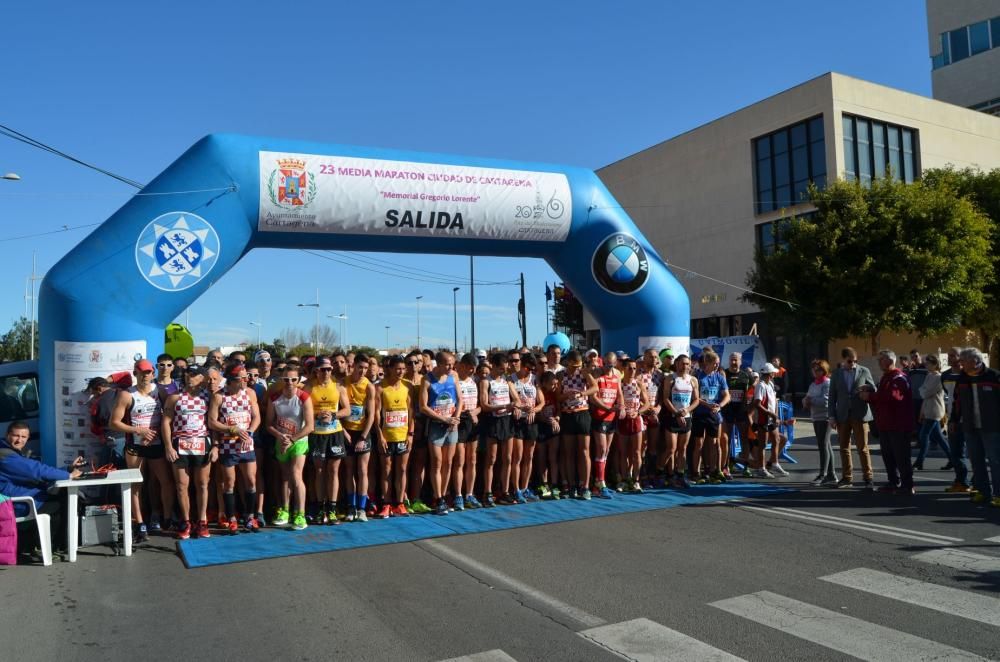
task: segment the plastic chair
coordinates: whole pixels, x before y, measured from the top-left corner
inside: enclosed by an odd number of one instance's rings
[[[52,566],[52,550],[50,524],[50,516],[47,514],[38,514],[34,499],[29,496],[22,496],[20,497],[10,497],[15,504],[20,503],[28,504],[29,508],[29,514],[22,517],[15,517],[15,522],[18,523],[34,520],[36,522],[44,566]]]

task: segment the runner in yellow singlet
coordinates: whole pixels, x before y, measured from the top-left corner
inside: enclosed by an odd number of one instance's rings
[[[384,519],[390,516],[405,516],[409,514],[403,502],[406,485],[406,472],[409,454],[413,441],[414,422],[410,387],[402,379],[405,368],[405,360],[399,355],[390,358],[386,367],[384,379],[377,389],[377,394],[379,448],[382,460],[381,491],[383,502],[377,514],[378,518]],[[394,487],[394,498],[390,499],[390,476]]]
[[[321,355],[314,364],[314,376],[305,389],[309,394],[313,404],[315,423],[314,431],[309,437],[310,455],[313,467],[316,503],[310,504],[309,510],[316,524],[337,524],[336,501],[339,489],[339,466],[346,452],[344,432],[340,420],[350,415],[350,408],[345,388],[332,378],[333,364],[330,358]]]
[[[352,371],[345,384],[350,410],[348,418],[342,423],[347,432],[346,481],[345,487],[348,503],[347,521],[367,522],[366,508],[368,500],[368,459],[372,446],[372,432],[375,422],[375,388],[365,376],[367,369],[367,356],[358,353],[355,357]]]

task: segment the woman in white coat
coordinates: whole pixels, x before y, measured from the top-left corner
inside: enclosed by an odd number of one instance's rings
[[[950,447],[942,432],[941,421],[945,416],[944,393],[941,378],[941,367],[938,357],[934,354],[929,354],[924,358],[928,374],[920,388],[920,394],[923,399],[919,416],[920,427],[918,432],[919,448],[916,460],[913,464],[913,470],[924,470],[923,463],[932,440],[942,449],[947,459],[951,457]]]

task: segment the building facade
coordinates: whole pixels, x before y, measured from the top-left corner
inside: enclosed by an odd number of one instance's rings
[[[792,367],[806,365],[811,358],[828,355],[827,345],[793,332],[779,333],[756,307],[741,300],[741,287],[753,264],[754,248],[774,249],[774,226],[783,217],[808,213],[812,208],[805,196],[810,180],[820,186],[836,178],[865,181],[889,176],[913,182],[924,169],[949,165],[987,169],[1000,167],[1000,119],[947,103],[830,72],[597,170],[599,176],[683,283],[691,299],[692,337],[743,335],[755,327],[769,353],[781,355]],[[590,318],[584,318],[587,330],[597,327]]]
[[[932,68],[932,92],[935,99],[1000,116],[1000,0],[926,0],[929,45]]]

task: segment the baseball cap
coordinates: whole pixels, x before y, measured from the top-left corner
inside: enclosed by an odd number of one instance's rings
[[[233,379],[237,378],[242,377],[245,371],[245,367],[241,364],[236,364],[231,366],[225,371],[225,375],[227,379]]]
[[[207,376],[207,370],[202,366],[195,364],[190,364],[187,368],[185,372],[191,375],[198,375]]]
[[[760,374],[774,374],[778,373],[778,370],[772,363],[768,362],[759,370]]]
[[[253,357],[254,363],[258,363],[262,361],[271,361],[271,356],[269,352],[265,350],[259,350],[255,352]]]
[[[673,352],[671,348],[666,348],[660,351],[659,355],[661,359],[669,358],[673,358],[674,356]]]
[[[626,351],[625,353],[623,350],[619,350],[615,352],[616,356],[620,359],[626,358],[627,356]]]
[[[477,358],[486,358],[487,354],[485,350],[481,349],[477,350],[476,349],[476,354]]]
[[[141,372],[154,371],[154,366],[149,360],[145,359],[141,359],[136,361],[134,365],[134,369]]]
[[[88,381],[87,390],[92,390],[99,387],[103,387],[111,385],[107,379],[103,377],[94,377]]]
[[[598,350],[592,348],[586,351],[585,356],[598,356],[599,354]]]
[[[315,361],[314,366],[312,367],[316,369],[324,367],[332,367],[332,363],[329,357],[324,356],[319,358]]]

